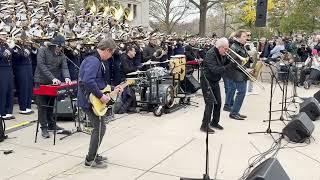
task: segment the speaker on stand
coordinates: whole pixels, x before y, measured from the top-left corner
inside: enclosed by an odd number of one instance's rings
[[[259,0],[257,1],[256,12],[256,17],[255,26],[258,27],[265,27],[266,25],[267,11],[267,7],[268,1],[266,0]]]

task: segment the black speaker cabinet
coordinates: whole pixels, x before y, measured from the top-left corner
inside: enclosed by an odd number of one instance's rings
[[[72,109],[75,108],[75,103],[74,106],[72,106],[70,98],[64,98],[66,99],[57,102],[57,116],[59,119],[66,118],[73,118],[75,110],[76,109]],[[52,112],[55,112],[55,108],[54,111]]]
[[[320,89],[319,91],[315,93],[313,97],[319,102],[320,102]]]
[[[265,27],[266,25],[267,11],[267,7],[268,1],[266,0],[259,0],[257,1],[256,12],[256,19],[255,23],[256,27]]]
[[[269,158],[263,162],[255,168],[252,171],[249,175],[245,180],[290,180],[289,176],[287,175],[285,171],[282,167],[278,160],[274,158]]]
[[[303,113],[300,113],[291,120],[282,131],[283,135],[293,142],[300,143],[304,142],[306,138],[310,137],[313,132],[315,127],[314,126],[313,122],[311,120],[305,112],[301,112]]]
[[[184,90],[188,93],[194,93],[198,91],[201,87],[200,88],[200,83],[192,76],[194,75],[186,75],[185,82],[184,80],[181,84],[181,86],[183,89]]]
[[[300,103],[300,112],[304,112],[308,115],[311,120],[315,121],[320,115],[320,106],[318,101],[313,97],[306,99],[304,102]]]

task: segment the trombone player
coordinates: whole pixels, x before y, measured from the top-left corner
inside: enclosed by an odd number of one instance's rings
[[[229,61],[226,57],[226,53],[229,48],[229,43],[227,38],[221,38],[216,41],[216,46],[210,49],[207,53],[205,58],[203,62],[203,67],[202,73],[200,78],[200,82],[203,95],[205,102],[205,109],[201,127],[200,128],[201,131],[206,132],[208,127],[208,132],[212,134],[214,131],[212,128],[223,130],[223,126],[219,125],[221,105],[221,95],[219,83],[221,77],[231,69],[235,68],[237,65],[234,63]]]
[[[229,76],[232,86],[229,87],[229,88],[226,95],[226,105],[229,105],[230,109],[230,112],[229,117],[232,119],[239,120],[243,120],[248,116],[242,115],[239,113],[244,100],[246,94],[247,84],[248,77],[245,72],[237,67],[232,68],[229,73],[231,75]],[[246,43],[248,38],[247,35],[247,31],[245,30],[238,30],[235,34],[235,40],[233,44],[232,44],[230,48],[231,52],[229,58],[232,58],[238,62],[243,68],[246,71],[250,66],[249,56],[244,46]],[[241,56],[242,58],[239,57]]]

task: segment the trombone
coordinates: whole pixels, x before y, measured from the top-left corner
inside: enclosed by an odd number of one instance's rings
[[[260,83],[258,82],[256,78],[247,71],[246,70],[243,66],[244,65],[248,62],[249,58],[245,58],[241,56],[231,49],[229,47],[228,51],[229,50],[240,59],[242,63],[241,64],[234,59],[227,51],[226,54],[232,62],[237,64],[237,66],[250,80],[258,85],[261,89],[265,90],[264,86]]]

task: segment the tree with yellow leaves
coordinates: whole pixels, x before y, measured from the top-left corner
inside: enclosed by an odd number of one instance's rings
[[[256,18],[256,10],[257,0],[246,0],[246,2],[240,7],[241,11],[241,14],[240,19],[247,27],[252,28],[255,22]],[[267,8],[268,12],[272,12],[275,8],[277,3],[281,3],[281,1],[272,0],[268,0],[268,3]]]

